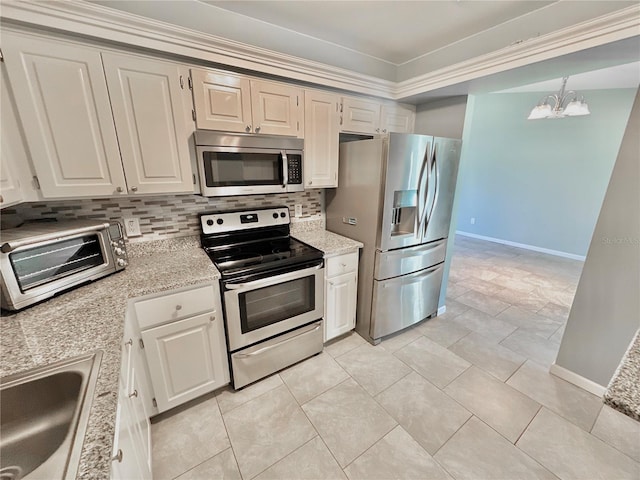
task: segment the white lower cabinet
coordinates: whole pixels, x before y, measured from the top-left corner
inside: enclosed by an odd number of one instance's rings
[[[350,253],[326,258],[325,273],[325,324],[324,338],[325,342],[341,335],[355,328],[357,291],[358,263],[358,251]]]
[[[150,299],[141,300],[135,304],[137,322],[140,327],[151,387],[153,391],[157,413],[165,411],[228,384],[230,379],[223,319],[221,311],[219,288],[217,283],[164,294]]]

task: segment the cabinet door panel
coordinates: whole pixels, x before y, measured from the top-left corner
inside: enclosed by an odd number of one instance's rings
[[[380,104],[370,101],[346,97],[343,97],[343,103],[342,124],[341,131],[369,134],[380,133],[379,123],[380,121]]]
[[[122,452],[121,461],[113,460],[111,471],[111,479],[116,480],[121,480],[151,478],[151,475],[145,475],[139,459],[137,455],[136,446],[135,431],[133,423],[133,416],[126,398],[120,393],[119,398],[116,415],[113,457],[117,456],[120,450]]]
[[[90,48],[19,36],[5,35],[3,39],[3,49],[10,80],[23,125],[28,125],[25,134],[44,197],[95,196],[115,194],[117,186],[126,191],[125,182],[106,84],[99,52]]]
[[[298,88],[263,81],[251,80],[251,90],[253,125],[254,133],[297,136],[302,132],[300,122],[302,118],[300,100],[303,92]]]
[[[382,133],[414,133],[415,115],[415,111],[408,107],[401,105],[382,105],[381,122]]]
[[[222,322],[222,318],[217,318],[212,312],[200,315],[147,330],[142,332],[151,379],[160,412],[164,411],[229,383],[229,374]]]
[[[357,274],[353,272],[328,279],[327,284],[325,319],[325,342],[347,332],[355,327],[357,284]]]
[[[104,65],[125,172],[130,193],[191,193],[193,189],[191,166],[188,145],[188,130],[182,104],[180,81],[180,67],[169,63],[146,60],[135,57],[103,53]]]
[[[237,132],[247,132],[252,131],[250,90],[250,83],[249,79],[237,76],[197,69],[192,69],[191,74],[193,85],[193,93],[196,115],[196,126],[200,129],[219,130]]]
[[[338,156],[339,150],[339,126],[338,121],[339,117],[338,106],[340,98],[336,95],[321,92],[305,91],[305,146],[304,167],[305,185],[312,187],[337,187]]]

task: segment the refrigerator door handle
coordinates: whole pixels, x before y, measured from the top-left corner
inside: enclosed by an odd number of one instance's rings
[[[424,230],[424,234],[426,234],[426,229],[427,229],[437,202],[439,191],[439,177],[437,159],[436,143],[434,141],[433,150],[433,158],[432,165],[430,169],[432,168],[434,172],[434,189],[433,198],[429,212]]]
[[[427,203],[427,199],[429,184],[429,154],[431,145],[427,143],[427,145],[420,172],[418,181],[417,202],[416,229],[416,236],[421,240],[422,240]],[[426,184],[426,189],[422,191],[423,179],[425,175],[425,170],[427,171]]]

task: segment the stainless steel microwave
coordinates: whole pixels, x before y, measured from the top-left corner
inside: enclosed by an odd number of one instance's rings
[[[303,179],[303,154],[304,140],[292,137],[277,136],[233,134],[202,130],[197,130],[195,135],[201,191],[203,196],[220,196],[296,192],[304,190]]]
[[[9,310],[18,310],[50,297],[59,292],[126,268],[128,262],[122,229],[118,222],[74,221],[57,222],[53,221],[28,223],[16,228],[2,230],[2,244],[0,248],[0,287],[2,308]]]

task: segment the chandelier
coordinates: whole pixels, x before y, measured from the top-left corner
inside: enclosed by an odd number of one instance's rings
[[[551,118],[563,118],[569,116],[576,116],[589,115],[590,113],[588,106],[583,96],[572,90],[565,91],[567,81],[569,77],[563,77],[562,81],[562,85],[558,93],[545,96],[532,110],[528,117],[528,120],[544,119]]]

